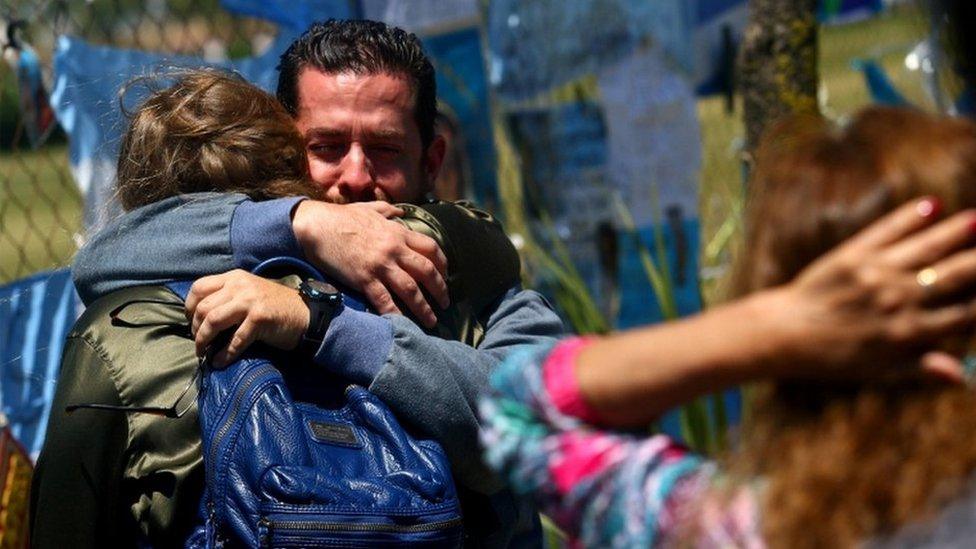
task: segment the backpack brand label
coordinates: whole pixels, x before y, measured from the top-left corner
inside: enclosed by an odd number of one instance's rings
[[[320,442],[350,446],[359,446],[360,444],[353,428],[347,424],[309,420],[309,426],[315,439]]]

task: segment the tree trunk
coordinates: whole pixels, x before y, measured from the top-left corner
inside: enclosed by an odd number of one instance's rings
[[[769,124],[790,113],[805,111],[813,112],[817,111],[818,60],[816,0],[750,0],[750,20],[745,32],[739,59],[739,83],[743,101],[747,143],[746,150],[750,158],[764,130]]]

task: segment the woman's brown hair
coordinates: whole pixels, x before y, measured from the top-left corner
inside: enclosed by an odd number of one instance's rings
[[[763,479],[763,534],[772,547],[845,547],[894,530],[908,522],[929,517],[950,499],[961,494],[976,465],[976,393],[965,387],[876,380],[853,384],[784,381],[757,385],[741,449],[733,458],[732,470]],[[734,293],[740,295],[790,281],[802,268],[846,238],[909,199],[930,195],[938,197],[949,212],[976,207],[976,125],[969,121],[941,118],[910,110],[873,108],[861,112],[846,128],[839,129],[820,118],[803,117],[784,122],[768,134],[759,149],[750,194],[744,254],[733,275]]]
[[[117,172],[117,195],[124,209],[129,210],[180,194],[211,191],[244,193],[256,200],[296,195],[315,197],[320,193],[308,179],[303,139],[285,109],[270,95],[234,74],[216,70],[202,69],[182,72],[174,85],[154,92],[136,110],[122,139]]]

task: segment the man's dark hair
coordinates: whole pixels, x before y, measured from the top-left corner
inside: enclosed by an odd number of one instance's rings
[[[278,67],[279,75],[276,93],[278,99],[288,112],[296,117],[298,108],[297,79],[304,68],[313,68],[328,74],[351,72],[364,75],[368,74],[387,73],[407,76],[412,84],[415,99],[414,114],[423,147],[427,147],[433,140],[436,111],[436,85],[433,67],[416,35],[380,22],[364,20],[339,20],[331,19],[323,23],[315,23],[294,42],[281,57]]]

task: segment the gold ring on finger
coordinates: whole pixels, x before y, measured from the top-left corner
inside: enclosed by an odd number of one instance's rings
[[[937,281],[938,279],[938,274],[936,270],[930,266],[917,272],[916,277],[916,281],[924,290],[930,290]]]

